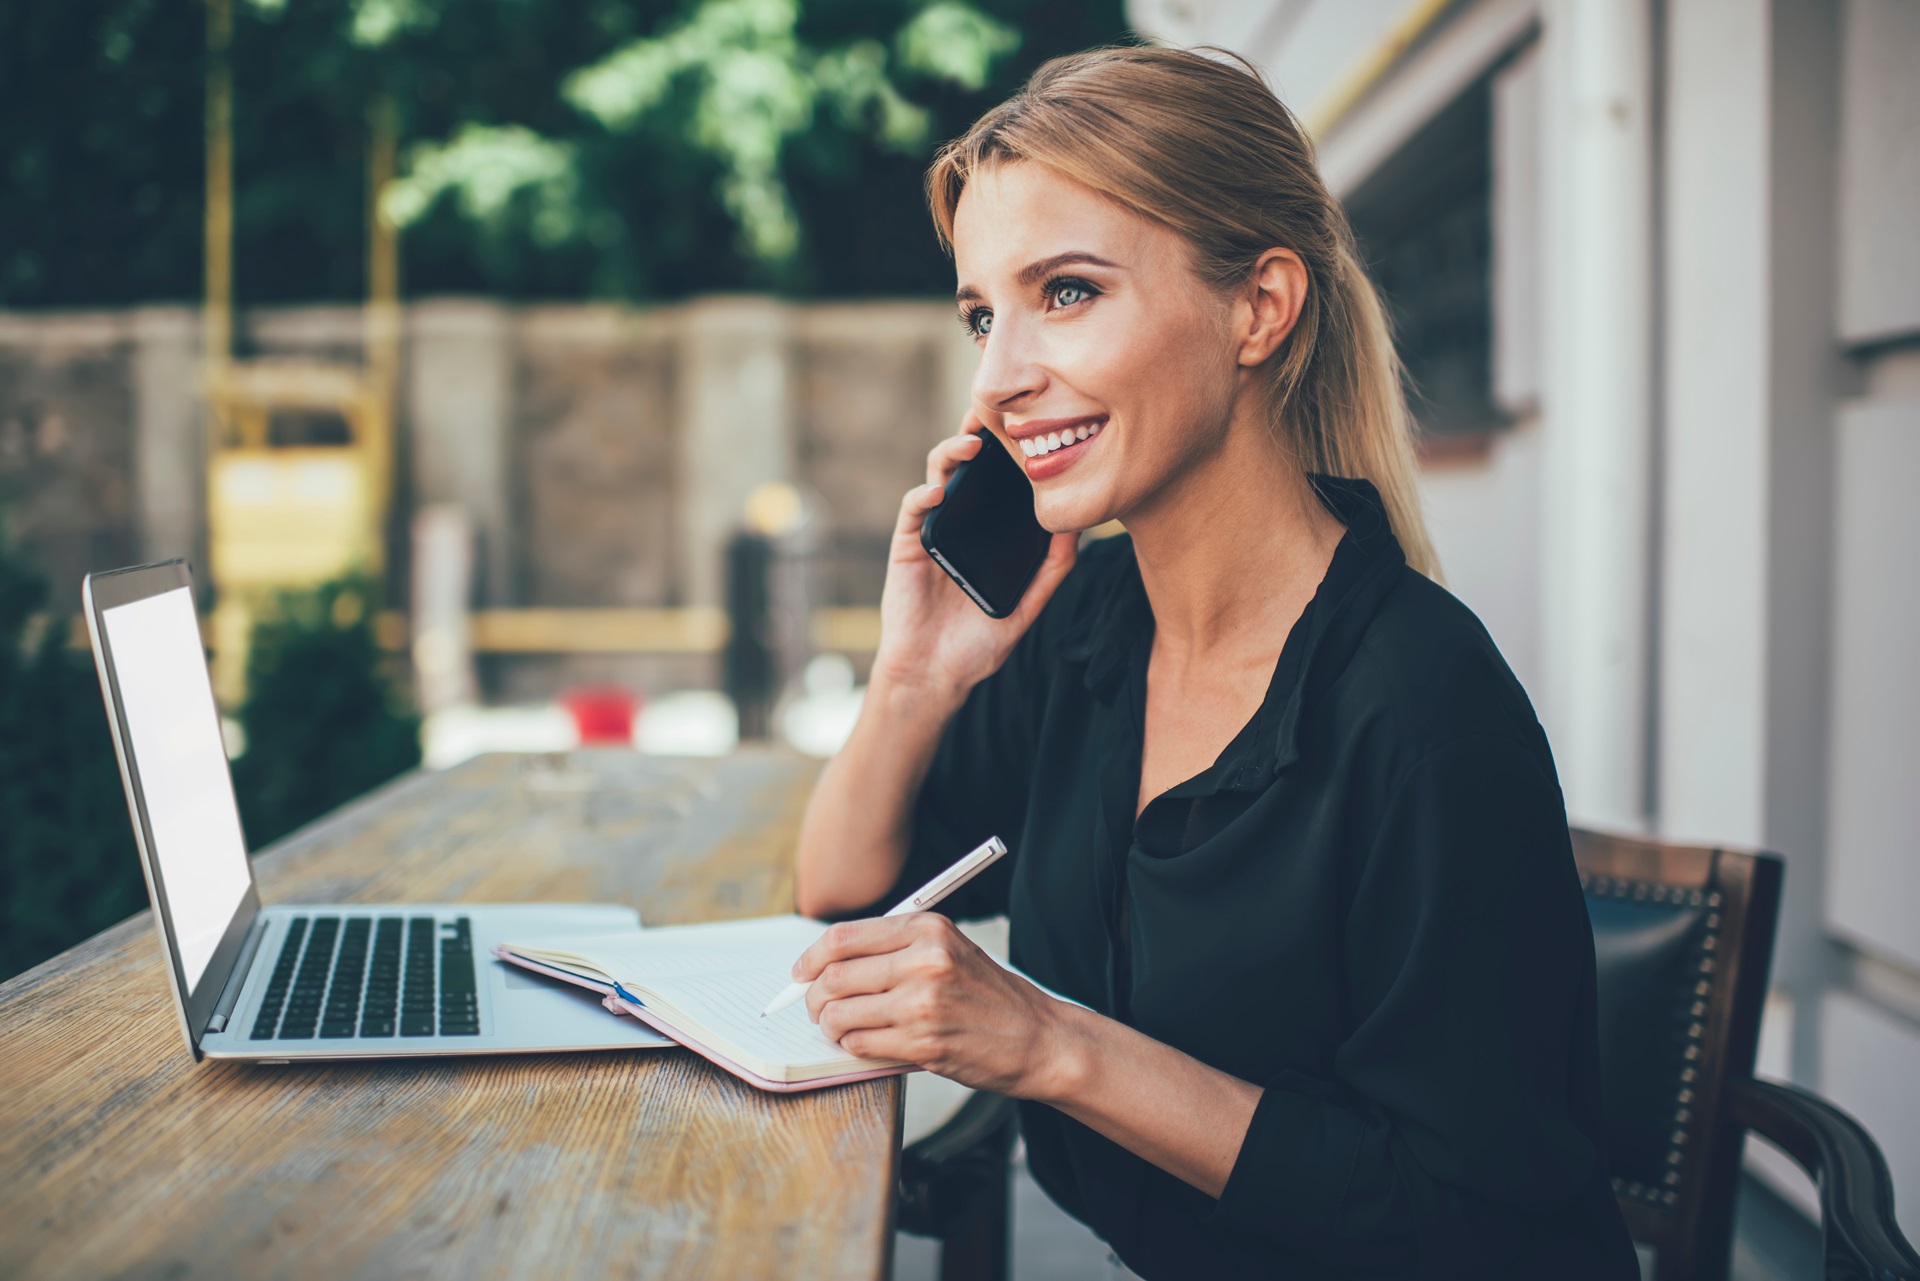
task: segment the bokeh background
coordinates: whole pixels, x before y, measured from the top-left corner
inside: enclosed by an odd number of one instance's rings
[[[975,356],[951,317],[951,272],[926,218],[919,181],[930,154],[1050,56],[1120,39],[1219,45],[1251,59],[1304,121],[1392,310],[1421,428],[1422,492],[1450,587],[1484,619],[1550,731],[1572,819],[1585,825],[1780,851],[1789,871],[1760,1071],[1818,1089],[1868,1124],[1910,1199],[1920,1168],[1920,607],[1920,4],[1897,0],[17,0],[0,14],[0,973],[4,978],[145,905],[77,604],[85,572],[180,555],[194,563],[246,828],[256,849],[397,775],[497,749],[725,753],[756,739],[826,755],[851,725],[875,639],[886,530],[929,445],[959,420]],[[1753,1144],[1738,1274],[1788,1277],[1807,1265],[1809,1188]],[[1022,1275],[1087,1276],[1085,1240],[1023,1236]],[[1021,1224],[1043,1224],[1048,1209],[1022,1184]]]

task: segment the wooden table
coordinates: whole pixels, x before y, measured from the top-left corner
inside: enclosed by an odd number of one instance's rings
[[[389,1276],[879,1278],[888,1272],[901,1098],[899,1077],[789,1097],[760,1093],[682,1050],[266,1067],[192,1062],[177,1027],[150,918],[143,913],[0,987],[0,1277]],[[793,836],[816,766],[789,755],[747,752],[720,761],[664,760],[627,753],[582,752],[550,757],[487,756],[441,775],[413,774],[274,847],[255,863],[264,902],[611,901],[635,905],[649,925],[790,911]]]

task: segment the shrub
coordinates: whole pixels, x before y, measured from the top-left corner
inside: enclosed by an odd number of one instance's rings
[[[70,645],[71,621],[59,618],[35,630],[29,626],[48,595],[44,578],[0,542],[0,979],[8,978],[145,907],[147,899],[97,679],[87,651]]]
[[[246,749],[234,762],[234,779],[249,846],[260,848],[420,763],[419,718],[406,707],[384,672],[369,605],[376,598],[368,581],[348,578],[305,592],[281,594],[274,616],[255,624],[248,660],[248,699],[240,714]]]

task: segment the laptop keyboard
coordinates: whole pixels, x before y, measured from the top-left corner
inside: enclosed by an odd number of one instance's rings
[[[251,1033],[251,1040],[381,1038],[479,1035],[478,1001],[470,919],[464,916],[444,925],[431,917],[338,917],[292,918]]]

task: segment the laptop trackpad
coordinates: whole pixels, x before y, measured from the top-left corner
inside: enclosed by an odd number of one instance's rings
[[[486,959],[496,977],[492,992],[499,1038],[530,1048],[545,1046],[614,1047],[669,1044],[673,1043],[636,1019],[606,1010],[598,993],[556,980],[545,979],[494,958]]]

